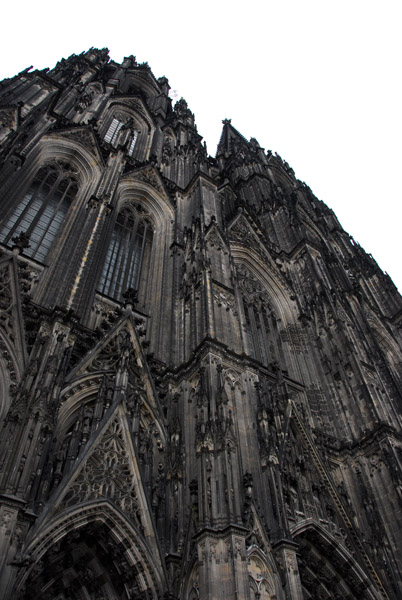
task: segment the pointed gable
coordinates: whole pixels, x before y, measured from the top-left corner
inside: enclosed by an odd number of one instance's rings
[[[247,215],[242,212],[233,220],[229,227],[229,238],[231,242],[237,245],[240,245],[253,250],[265,261],[268,259],[272,266],[277,270],[277,268],[269,252],[266,247],[267,243],[267,240],[262,240],[256,231],[256,227],[252,225]]]
[[[120,368],[125,356],[127,361],[125,366],[129,368],[146,392],[149,407],[157,416],[160,412],[160,408],[156,398],[152,381],[144,353],[142,349],[134,318],[131,309],[127,309],[119,320],[96,345],[93,349],[88,352],[70,373],[66,379],[67,388],[74,388],[80,380],[95,374],[100,375],[110,373],[115,374]]]
[[[100,164],[104,164],[101,150],[96,137],[91,127],[86,125],[84,126],[73,127],[66,129],[52,131],[48,134],[51,138],[55,136],[70,140],[79,144],[92,154]]]
[[[101,499],[110,501],[125,514],[128,519],[144,534],[152,530],[145,493],[141,483],[134,447],[124,405],[120,403],[113,408],[94,438],[88,444],[83,455],[70,475],[60,488],[60,492],[54,503],[54,510],[58,512],[69,507]]]
[[[228,249],[222,233],[220,229],[215,222],[212,222],[205,235],[205,239],[209,244],[210,246],[214,247],[219,250],[224,250],[227,254]]]
[[[133,170],[126,174],[123,179],[127,179],[128,177],[133,178],[137,181],[142,182],[150,186],[160,193],[164,197],[168,196],[165,186],[161,176],[155,167],[151,165],[147,165],[138,169]]]
[[[143,456],[142,450],[134,439],[133,429],[135,420],[140,420],[140,437],[145,434],[159,437],[161,448],[166,444],[160,409],[151,379],[135,328],[135,322],[129,308],[119,321],[83,359],[67,377],[68,387],[61,393],[65,398],[58,415],[59,426],[66,436],[66,423],[72,422],[68,418],[69,411],[77,415],[76,402],[65,396],[68,390],[79,390],[84,386],[84,393],[78,401],[82,409],[73,426],[81,426],[81,444],[77,446],[77,455],[70,467],[65,466],[63,475],[42,518],[43,522],[47,522],[62,513],[91,503],[108,502],[121,512],[130,523],[157,550],[151,512],[138,461]],[[98,394],[102,395],[102,382],[105,376],[112,382],[112,394],[106,398],[102,412],[98,415],[96,406],[93,411],[86,403],[85,391],[87,382],[98,377]],[[59,455],[63,454],[61,439]],[[82,437],[85,428],[86,434]]]

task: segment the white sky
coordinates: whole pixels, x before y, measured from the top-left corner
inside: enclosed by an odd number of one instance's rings
[[[402,196],[399,180],[401,170],[402,110],[401,60],[402,56],[402,3],[398,0],[255,0],[152,1],[79,1],[59,2],[23,0],[2,8],[2,22],[0,79],[10,77],[32,64],[36,68],[52,67],[58,60],[91,47],[109,47],[111,59],[118,61],[131,54],[149,63],[156,77],[167,75],[173,91],[186,99],[195,116],[199,133],[205,137],[210,155],[215,153],[224,118],[232,118],[232,124],[247,138],[255,137],[263,147],[279,153],[294,169],[297,177],[307,183],[316,195],[335,211],[342,225],[376,260],[402,291],[402,270],[400,265]]]

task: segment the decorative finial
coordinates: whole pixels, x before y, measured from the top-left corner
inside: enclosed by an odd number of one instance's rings
[[[30,237],[31,236],[24,231],[21,231],[19,235],[15,236],[12,238],[12,242],[15,242],[11,249],[18,249],[19,252],[22,253],[24,249],[27,249],[31,247],[29,243]]]
[[[132,305],[133,309],[138,301],[138,291],[131,287],[125,291],[122,295],[125,301],[125,306]]]

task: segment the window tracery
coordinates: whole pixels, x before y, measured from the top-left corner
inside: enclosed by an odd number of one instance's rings
[[[104,265],[99,287],[100,292],[120,301],[124,292],[131,288],[138,290],[141,277],[149,268],[153,237],[153,229],[150,219],[140,211],[131,206],[125,206],[118,214]]]
[[[272,576],[272,574],[266,564],[256,555],[252,554],[249,558],[248,563],[248,568],[251,598],[257,600],[271,600],[276,597],[275,592],[275,588]]]
[[[250,355],[265,364],[268,364],[270,347],[273,339],[272,332],[272,320],[275,316],[270,300],[269,296],[262,284],[244,265],[238,265],[237,270],[239,285],[241,292],[245,321],[245,328],[247,341]]]
[[[133,157],[139,134],[139,131],[134,126],[134,121],[132,117],[128,117],[125,115],[115,114],[112,118],[106,131],[103,138],[106,143],[116,146],[119,141],[123,145],[125,144],[127,154],[131,157]]]
[[[117,140],[118,134],[121,129],[123,126],[123,121],[118,119],[114,117],[111,122],[104,136],[104,140],[108,143],[114,144]]]
[[[24,254],[40,262],[44,262],[54,240],[58,234],[72,202],[77,194],[78,188],[77,174],[73,172],[70,165],[61,161],[57,161],[40,169],[24,196],[8,218],[0,232],[0,241],[7,245],[11,243],[14,237],[20,235],[23,231],[29,238],[29,247],[24,249]]]

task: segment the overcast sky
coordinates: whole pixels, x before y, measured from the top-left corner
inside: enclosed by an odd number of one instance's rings
[[[59,59],[95,46],[109,48],[111,58],[118,61],[131,54],[149,63],[156,77],[167,75],[174,96],[185,98],[195,115],[199,133],[205,137],[210,155],[214,155],[224,118],[232,118],[232,124],[247,138],[255,137],[263,147],[279,153],[294,169],[297,177],[307,183],[316,195],[334,210],[344,228],[368,251],[402,291],[402,269],[400,264],[402,195],[399,183],[402,159],[402,94],[401,71],[402,45],[402,4],[400,0],[330,0],[231,0],[123,2],[72,0],[67,3],[24,0],[2,8],[2,22],[0,79],[10,77],[30,65],[40,69],[53,66]]]

